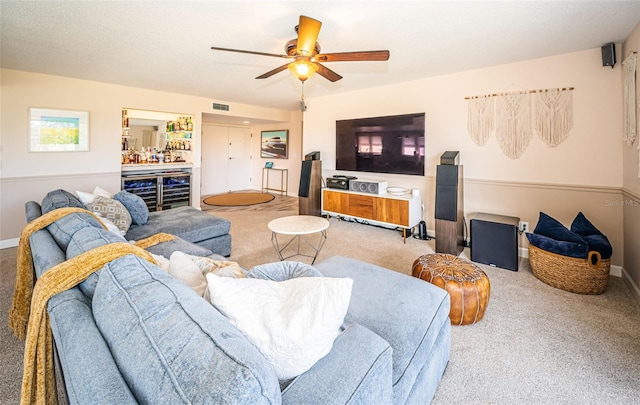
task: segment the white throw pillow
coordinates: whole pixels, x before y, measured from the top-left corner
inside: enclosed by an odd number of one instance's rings
[[[123,236],[127,233],[125,232],[124,232],[113,222],[107,218],[96,213],[100,218],[100,219],[104,224],[106,226],[107,230],[119,236]]]
[[[81,202],[86,206],[87,205],[94,202],[95,196],[96,195],[91,193],[80,191],[76,191],[76,194]]]
[[[93,192],[94,195],[98,195],[107,198],[113,198],[113,195],[109,192],[103,189],[98,186],[96,186]]]
[[[211,303],[222,313],[251,341],[272,365],[279,380],[290,379],[308,370],[319,360],[330,352],[334,341],[339,333],[351,299],[352,280],[348,278],[306,277],[294,278],[279,282],[269,280],[248,278],[238,279],[219,277],[207,273]]]
[[[168,259],[163,256],[150,253],[151,256],[155,259],[158,266],[159,267],[164,271],[168,273],[170,268],[170,263],[169,259]]]
[[[204,292],[208,293],[207,285],[207,281],[203,272],[193,261],[189,259],[185,253],[178,251],[174,251],[169,258],[169,269],[168,273],[174,277],[180,280],[195,291],[199,295],[206,298]]]
[[[209,302],[209,291],[207,284],[206,274],[211,273],[223,277],[232,277],[237,278],[245,276],[238,264],[230,261],[217,261],[210,258],[190,255],[180,251],[175,251],[170,255],[168,273],[174,277],[180,280]]]

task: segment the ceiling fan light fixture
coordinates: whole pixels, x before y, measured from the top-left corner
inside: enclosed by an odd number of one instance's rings
[[[293,74],[296,78],[303,82],[312,76],[317,72],[318,68],[316,64],[311,62],[309,58],[302,58],[298,57],[295,61],[289,64],[288,67]]]

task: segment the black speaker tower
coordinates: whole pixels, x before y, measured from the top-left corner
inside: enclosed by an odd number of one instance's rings
[[[321,216],[321,172],[322,168],[320,160],[304,160],[302,163],[299,188],[298,197],[299,195],[299,215],[304,215]]]
[[[457,152],[452,152],[448,151],[443,154],[440,161],[446,164],[437,165],[436,178],[435,209],[435,232],[436,240],[435,249],[437,253],[446,253],[458,256],[464,248],[464,212],[463,189],[463,166],[452,163],[457,163]]]

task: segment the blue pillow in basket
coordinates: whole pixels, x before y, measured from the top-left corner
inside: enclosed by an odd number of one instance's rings
[[[532,245],[544,250],[561,255],[576,258],[587,258],[589,249],[588,242],[579,235],[568,229],[558,221],[545,213],[540,212],[539,220],[533,233],[527,233],[526,235],[529,241]]]
[[[594,250],[600,253],[602,259],[609,259],[612,255],[612,247],[607,237],[603,234],[586,218],[582,212],[579,212],[571,224],[571,231],[581,236],[588,244],[590,251]]]

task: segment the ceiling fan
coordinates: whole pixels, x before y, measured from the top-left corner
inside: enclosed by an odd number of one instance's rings
[[[304,82],[316,72],[333,83],[343,77],[318,62],[367,61],[387,61],[390,55],[389,50],[364,51],[333,53],[320,53],[321,49],[317,39],[322,23],[312,18],[301,15],[296,30],[298,37],[287,42],[285,46],[285,54],[276,54],[218,47],[211,47],[212,50],[226,51],[292,59],[293,61],[260,75],[255,79],[265,79],[288,68],[300,81]]]

